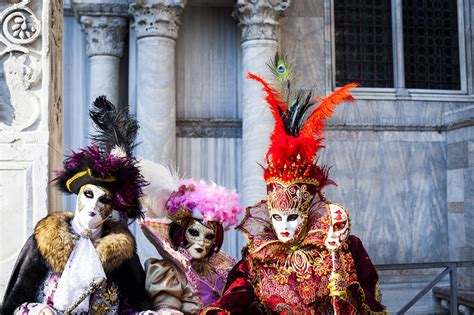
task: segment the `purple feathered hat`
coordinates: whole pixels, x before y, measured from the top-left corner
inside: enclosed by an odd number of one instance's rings
[[[97,135],[91,136],[93,144],[77,152],[72,151],[71,155],[66,157],[64,161],[64,169],[58,172],[54,180],[57,187],[63,192],[69,194],[77,194],[82,186],[86,184],[91,184],[103,187],[113,192],[113,201],[114,209],[130,219],[134,219],[143,216],[139,199],[143,194],[141,189],[148,184],[141,174],[137,162],[132,153],[138,129],[138,122],[130,116],[126,108],[117,108],[107,100],[105,96],[100,96],[94,102],[89,114],[98,132]]]

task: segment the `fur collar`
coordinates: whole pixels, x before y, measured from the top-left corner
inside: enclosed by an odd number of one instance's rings
[[[35,228],[34,236],[39,252],[49,265],[55,272],[62,273],[69,257],[75,245],[75,241],[78,237],[73,231],[70,222],[74,217],[73,213],[62,212],[52,214],[39,221]],[[93,242],[105,271],[108,275],[121,265],[125,261],[132,258],[135,252],[135,240],[126,227],[117,222],[106,220],[103,225],[103,230],[102,237]]]

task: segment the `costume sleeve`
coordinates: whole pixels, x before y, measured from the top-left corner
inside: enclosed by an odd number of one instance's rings
[[[194,314],[198,313],[200,309],[199,304],[199,293],[190,286],[183,272],[174,265],[168,261],[150,258],[145,262],[146,276],[146,288],[152,300],[152,305],[154,310],[168,308],[177,310],[187,314]]]
[[[226,286],[222,297],[209,307],[203,310],[201,314],[212,315],[216,314],[220,315],[227,314],[266,314],[256,297],[253,286],[250,280],[250,266],[247,260],[240,260],[229,273]]]
[[[385,308],[381,303],[380,299],[379,290],[378,274],[367,253],[360,239],[353,235],[349,235],[350,249],[355,265],[357,273],[357,278],[365,294],[365,299],[364,303],[370,308],[372,312],[384,312]]]
[[[15,309],[26,302],[36,302],[38,292],[42,283],[46,277],[49,269],[45,261],[39,252],[35,241],[34,236],[30,236],[19,254],[6,290],[2,306],[2,314],[13,314]]]
[[[113,272],[112,277],[116,282],[119,287],[121,295],[121,306],[120,304],[121,314],[129,313],[133,313],[137,311],[145,310],[149,309],[150,299],[145,289],[145,274],[136,252],[133,257],[125,262]]]

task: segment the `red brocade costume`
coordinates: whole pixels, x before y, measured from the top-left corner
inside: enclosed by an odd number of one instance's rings
[[[271,144],[265,159],[264,177],[267,185],[267,200],[248,208],[244,219],[237,228],[247,236],[249,242],[242,259],[229,274],[226,287],[221,298],[210,307],[204,310],[203,314],[382,314],[386,311],[380,301],[378,275],[360,240],[350,234],[349,212],[341,206],[327,201],[322,193],[324,187],[334,183],[329,177],[329,167],[318,165],[317,151],[322,148],[324,120],[331,116],[337,103],[354,100],[348,91],[357,84],[349,84],[337,90],[326,98],[314,97],[311,92],[292,90],[291,70],[277,53],[272,69],[276,76],[276,83],[271,85],[256,75],[249,73],[248,77],[262,84],[266,99],[275,120],[275,126],[270,139]]]
[[[206,314],[266,314],[270,313],[289,314],[326,314],[335,307],[338,314],[382,314],[386,311],[379,301],[380,297],[377,273],[359,238],[353,235],[339,248],[336,270],[340,277],[334,281],[336,293],[344,292],[342,297],[331,297],[329,285],[332,268],[331,254],[325,247],[324,242],[330,219],[323,201],[315,207],[309,220],[308,232],[298,245],[287,245],[280,242],[276,237],[268,217],[266,201],[255,206],[247,209],[247,215],[239,228],[244,231],[249,239],[249,245],[241,260],[229,274],[224,294],[213,306],[205,311]]]

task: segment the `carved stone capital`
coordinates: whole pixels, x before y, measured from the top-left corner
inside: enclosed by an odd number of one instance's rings
[[[179,23],[180,16],[186,4],[186,0],[131,0],[130,10],[134,18],[133,26],[137,34],[137,38],[152,36],[156,36],[165,37],[173,39],[177,39],[180,22]]]
[[[72,0],[72,8],[81,25],[82,29],[86,36],[87,42],[87,53],[89,57],[97,55],[112,55],[120,58],[123,54],[124,37],[127,31],[128,9],[128,0]]]
[[[290,0],[237,0],[234,9],[233,15],[238,21],[238,25],[242,30],[242,41],[254,40],[256,39],[277,40],[279,20],[290,3]]]
[[[118,16],[96,16],[84,15],[80,17],[81,27],[86,36],[87,42],[87,53],[89,57],[97,55],[112,55],[120,58],[123,54],[124,38],[127,31],[127,18]]]

